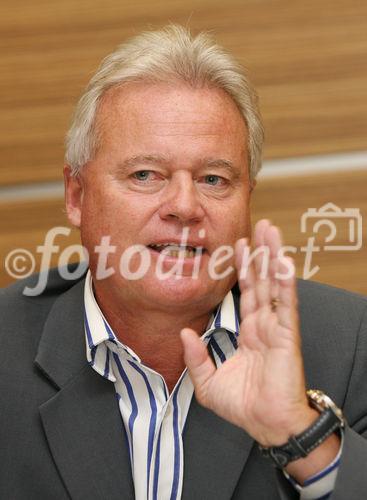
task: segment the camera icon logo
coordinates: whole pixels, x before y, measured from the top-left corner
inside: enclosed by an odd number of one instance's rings
[[[350,208],[342,209],[330,202],[318,209],[314,208],[310,208],[301,216],[301,233],[307,233],[307,227],[311,229],[313,234],[317,234],[321,227],[325,226],[330,230],[329,234],[325,237],[325,244],[322,248],[326,251],[357,251],[361,249],[362,245],[362,217],[358,208]],[[343,231],[342,238],[348,244],[332,244],[338,234],[338,229]]]

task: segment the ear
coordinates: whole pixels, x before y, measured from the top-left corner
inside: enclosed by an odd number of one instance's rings
[[[82,204],[83,198],[83,186],[81,177],[78,175],[72,175],[72,171],[70,165],[65,165],[63,171],[64,175],[65,195],[65,204],[67,216],[70,223],[74,226],[79,228],[81,223]]]

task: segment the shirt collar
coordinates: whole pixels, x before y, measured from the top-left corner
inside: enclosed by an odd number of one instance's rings
[[[114,334],[98,305],[95,298],[93,290],[93,280],[89,269],[85,281],[84,293],[85,323],[86,342],[88,349],[91,350],[106,340],[116,341],[117,339]]]
[[[84,323],[85,331],[87,360],[97,372],[104,376],[106,372],[104,362],[101,361],[104,357],[96,355],[97,347],[103,345],[105,350],[108,347],[106,343],[108,341],[120,346],[137,361],[140,361],[137,355],[127,346],[121,343],[115,335],[104,316],[95,298],[93,290],[93,280],[89,269],[85,280],[84,295]],[[233,297],[232,291],[229,291],[217,309],[214,315],[209,322],[208,327],[202,337],[206,342],[210,342],[211,337],[218,331],[223,329],[237,337],[239,334],[239,323],[238,316]],[[109,380],[116,381],[110,370]]]
[[[239,325],[238,314],[235,305],[232,291],[230,290],[224,298],[221,304],[218,306],[210,325],[210,326],[204,334],[202,338],[206,338],[210,336],[219,329],[223,329],[227,331],[232,333],[236,338],[239,334]]]

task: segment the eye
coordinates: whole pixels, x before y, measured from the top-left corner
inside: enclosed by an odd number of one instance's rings
[[[134,178],[140,181],[146,181],[149,177],[151,173],[151,171],[147,170],[143,170],[135,172],[132,175]]]
[[[223,178],[217,175],[209,174],[204,177],[205,182],[210,185],[215,186],[219,184],[222,184],[224,180]]]

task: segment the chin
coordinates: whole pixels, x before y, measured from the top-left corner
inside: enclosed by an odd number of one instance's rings
[[[209,310],[215,307],[224,297],[231,287],[231,282],[216,282],[200,279],[194,279],[190,276],[170,277],[172,278],[162,281],[156,281],[152,283],[147,283],[144,287],[144,294],[148,297],[150,302],[165,307],[172,309],[188,308],[189,307],[193,309],[200,308]]]

